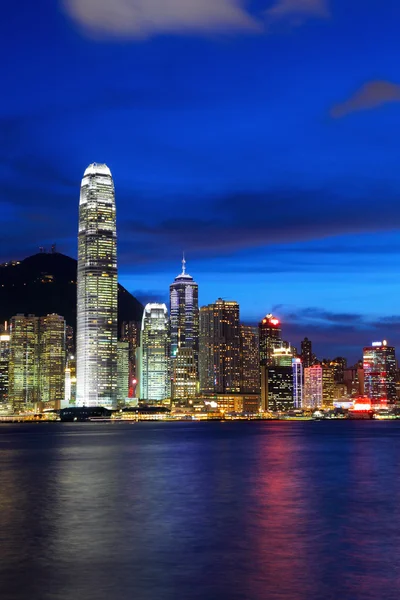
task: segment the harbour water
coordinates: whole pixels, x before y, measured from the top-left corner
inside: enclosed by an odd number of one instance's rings
[[[0,599],[5,600],[222,600],[399,599],[400,590],[400,422],[352,421],[314,422],[290,422],[122,423],[118,424],[60,423],[0,425]]]

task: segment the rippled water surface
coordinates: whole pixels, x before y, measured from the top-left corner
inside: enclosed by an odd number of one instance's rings
[[[400,422],[306,422],[294,423],[240,422],[228,423],[55,424],[0,425],[0,599],[5,600],[169,600],[382,599],[400,599]]]

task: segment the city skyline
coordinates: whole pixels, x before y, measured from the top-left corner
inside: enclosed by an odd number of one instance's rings
[[[276,312],[292,329],[286,337],[294,341],[310,334],[319,353],[344,353],[339,337],[345,335],[350,358],[370,339],[391,338],[391,344],[400,345],[400,313],[396,300],[400,291],[396,278],[400,252],[397,230],[400,225],[398,141],[392,134],[400,111],[396,50],[399,46],[396,25],[400,16],[400,6],[375,0],[354,0],[351,13],[345,0],[313,1],[314,10],[301,11],[301,1],[254,0],[248,8],[238,1],[237,26],[231,21],[233,2],[223,0],[225,17],[208,30],[203,19],[192,30],[172,11],[169,29],[159,16],[153,29],[140,35],[118,29],[110,33],[100,11],[95,13],[95,23],[88,24],[91,0],[85,0],[79,15],[74,1],[43,2],[40,13],[27,1],[22,12],[9,2],[4,7],[5,34],[0,43],[13,60],[4,65],[4,85],[8,91],[0,100],[0,132],[4,154],[0,174],[2,213],[6,226],[2,232],[0,261],[23,258],[39,247],[56,243],[61,251],[75,257],[76,183],[83,165],[95,159],[109,163],[119,187],[120,283],[145,300],[167,301],[166,291],[184,249],[201,291],[201,304],[211,304],[218,295],[238,300],[245,322],[256,323],[266,311]],[[121,25],[119,1],[112,4],[114,23]],[[87,85],[87,64],[97,85]],[[205,2],[191,0],[201,14]],[[273,6],[286,5],[285,10],[273,10]],[[12,34],[18,28],[21,40]]]

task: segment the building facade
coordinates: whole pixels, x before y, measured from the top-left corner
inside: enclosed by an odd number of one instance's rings
[[[40,349],[39,326],[39,318],[33,315],[26,316],[19,314],[11,318],[10,323],[9,380],[9,400],[12,405],[14,412],[21,412],[29,408],[33,408],[37,407],[40,399],[39,392],[39,363]]]
[[[178,347],[172,363],[172,397],[175,402],[187,404],[196,397],[198,385],[197,367],[193,348]]]
[[[245,325],[240,325],[240,365],[241,381],[240,385],[242,394],[260,394],[260,377],[259,354],[259,339],[258,328]]]
[[[142,322],[141,334],[140,359],[140,398],[147,401],[160,401],[170,398],[170,368],[169,321],[167,308],[165,304],[150,303],[145,306]]]
[[[293,382],[293,394],[294,408],[299,409],[303,408],[303,367],[302,362],[300,358],[292,358]]]
[[[282,346],[282,336],[280,320],[271,314],[268,314],[259,324],[259,343],[260,365],[263,366],[272,366],[272,360],[273,350]]]
[[[303,403],[305,408],[316,409],[321,407],[323,403],[323,370],[321,365],[313,365],[315,366],[308,367],[304,369],[304,384]]]
[[[9,380],[9,369],[10,347],[10,336],[7,324],[6,326],[0,328],[0,404],[4,404],[8,402]]]
[[[40,330],[39,367],[39,384],[40,390],[39,395],[42,408],[49,408],[60,409],[65,396],[66,342],[66,325],[63,317],[55,314],[51,314],[40,318],[39,325]]]
[[[93,163],[85,171],[81,186],[79,213],[77,297],[77,406],[102,406],[111,408],[116,406],[117,396],[117,306],[118,301],[116,215],[114,185],[110,170],[106,165]]]
[[[215,303],[200,308],[200,342],[199,361],[200,391],[204,394],[224,394],[239,393],[241,384],[240,353],[239,306],[237,302],[218,299]]]
[[[306,336],[303,341],[301,343],[301,356],[303,367],[303,369],[311,367],[313,365],[314,359],[312,351],[312,342]]]
[[[294,396],[293,373],[292,366],[280,366],[272,367],[261,366],[261,374],[262,386],[261,384],[262,406],[263,410],[270,412],[282,412],[290,410],[294,408]]]
[[[118,404],[124,404],[129,394],[130,375],[129,352],[129,342],[125,341],[119,341],[117,345],[117,400]]]
[[[375,342],[369,347],[364,347],[363,354],[364,384],[364,392],[367,397],[371,399],[372,403],[379,403],[383,402],[394,403],[397,397],[396,392],[396,365],[395,348],[387,345],[387,340],[380,342]]]

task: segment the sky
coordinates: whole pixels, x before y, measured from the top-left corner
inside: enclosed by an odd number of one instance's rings
[[[2,218],[0,260],[20,259],[56,242],[58,251],[76,257],[79,186],[85,167],[92,162],[105,162],[112,170],[116,191],[120,283],[142,300],[167,301],[169,284],[180,271],[182,251],[186,253],[187,269],[199,284],[200,304],[208,304],[220,297],[240,302],[242,322],[255,323],[270,311],[282,318],[283,336],[297,346],[306,334],[320,357],[347,356],[351,362],[359,358],[362,346],[384,338],[400,346],[400,236],[400,99],[399,50],[400,3],[395,0],[58,0],[6,2],[2,3],[2,93],[0,97],[0,205]]]

